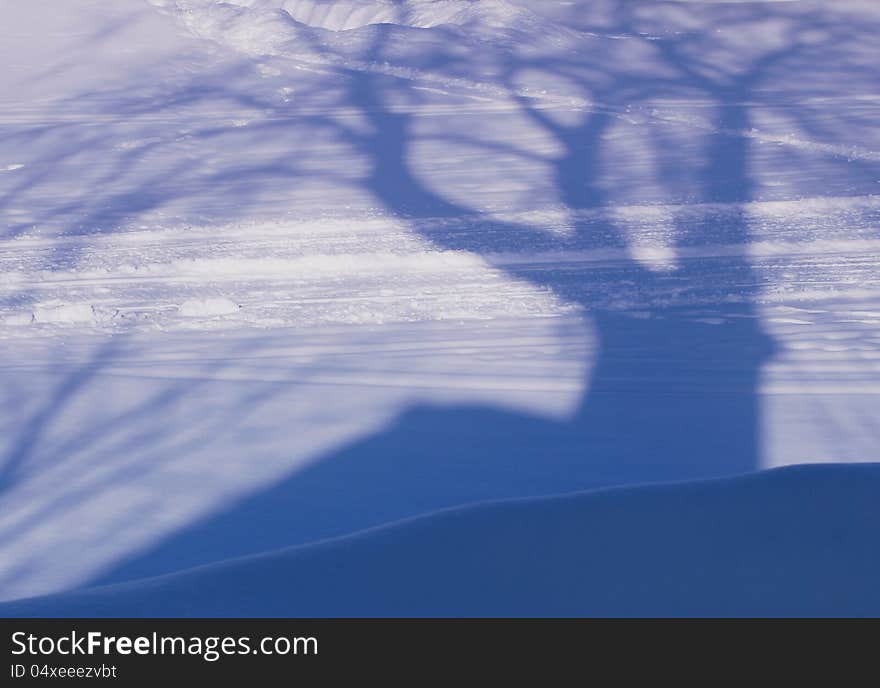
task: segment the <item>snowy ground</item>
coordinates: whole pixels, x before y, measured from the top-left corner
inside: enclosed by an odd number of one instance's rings
[[[880,94],[876,71],[880,9],[872,2],[633,2],[250,0],[72,0],[52,4],[2,1],[0,100],[0,600],[135,579],[344,534],[447,507],[502,498],[558,494],[602,486],[716,477],[795,463],[880,461]]]

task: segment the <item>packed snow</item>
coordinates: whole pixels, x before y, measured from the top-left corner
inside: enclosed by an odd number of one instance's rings
[[[653,499],[650,484],[676,482],[669,490],[725,492],[724,518],[737,520],[767,484],[779,493],[778,510],[766,496],[764,515],[775,520],[802,488],[842,510],[859,480],[876,491],[873,468],[847,465],[880,460],[880,97],[878,93],[880,6],[870,0],[734,2],[651,0],[79,0],[49,3],[0,2],[0,291],[0,600],[68,593],[1,614],[75,610],[84,598],[107,614],[150,613],[138,580],[160,575],[155,610],[255,614],[265,607],[201,598],[188,609],[176,605],[196,579],[248,578],[253,556],[284,570],[306,557],[305,579],[349,557],[349,545],[415,532],[440,544],[461,535],[516,542],[516,527],[455,527],[478,514],[555,510],[557,495],[614,487],[622,505]],[[309,605],[293,597],[277,607],[295,613],[438,613],[397,601],[383,609],[343,602],[330,587]],[[585,528],[601,541],[604,515],[579,505],[565,522],[549,519],[545,531]],[[456,613],[561,613],[555,605],[480,607],[462,586]],[[737,612],[707,598],[696,608],[666,597],[644,612]],[[867,539],[878,514],[866,506],[860,527],[850,511],[826,521]],[[554,556],[587,568],[595,553],[571,536]],[[870,569],[825,571],[840,589],[863,590]],[[742,610],[798,612],[794,596],[774,607],[744,593]],[[640,613],[637,607],[601,607],[593,596],[570,613]],[[731,476],[796,464],[848,464],[786,471],[725,482]],[[385,566],[398,586],[404,544],[393,544]],[[804,530],[781,529],[802,544],[823,525],[817,515]],[[756,545],[747,555],[761,572],[774,565]],[[853,602],[801,610],[849,614]],[[705,535],[690,533],[671,550],[680,553]],[[331,537],[326,562],[308,548]],[[512,544],[497,561],[516,566]],[[813,556],[802,546],[791,563]]]

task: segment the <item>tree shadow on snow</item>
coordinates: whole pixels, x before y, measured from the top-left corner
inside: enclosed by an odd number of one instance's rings
[[[574,224],[568,236],[548,238],[545,228],[495,219],[429,187],[412,168],[413,149],[422,137],[412,108],[426,97],[409,78],[334,63],[348,85],[338,105],[358,112],[358,121],[309,113],[250,125],[245,134],[226,124],[186,133],[200,143],[224,137],[245,151],[253,137],[278,134],[272,157],[205,172],[196,158],[175,158],[156,174],[146,162],[156,144],[143,131],[143,141],[101,172],[99,183],[131,175],[127,188],[48,204],[38,220],[49,223],[73,215],[91,230],[115,232],[127,221],[176,202],[197,211],[205,190],[234,197],[241,216],[257,204],[265,179],[297,181],[315,175],[297,161],[297,122],[330,134],[368,161],[362,189],[438,249],[476,252],[491,266],[494,255],[550,248],[561,251],[613,251],[615,257],[570,269],[559,262],[551,269],[524,261],[494,267],[580,308],[595,330],[599,353],[584,383],[585,394],[567,420],[554,420],[482,405],[418,406],[403,412],[392,426],[309,464],[278,484],[185,529],[92,581],[112,583],[334,536],[445,507],[488,500],[573,492],[602,486],[696,479],[747,472],[761,467],[758,376],[775,347],[761,327],[755,305],[760,284],[744,249],[727,256],[680,258],[662,269],[647,267],[630,255],[623,225],[610,209],[628,200],[642,201],[640,189],[622,189],[612,144],[621,127],[640,126],[647,130],[646,179],[667,202],[715,208],[697,220],[685,212],[672,215],[672,253],[709,242],[742,248],[750,241],[746,204],[755,199],[753,109],[773,109],[762,90],[764,79],[838,57],[851,26],[826,25],[823,12],[762,5],[687,7],[705,19],[700,32],[670,31],[654,36],[653,3],[609,2],[595,3],[596,26],[590,17],[571,16],[569,24],[584,36],[576,52],[506,51],[495,66],[521,116],[559,150],[551,159],[556,194]],[[201,86],[197,80],[157,101],[134,98],[126,114],[152,114],[191,102],[233,102],[260,110],[271,106],[225,84],[238,77],[237,67]],[[688,129],[692,155],[683,154],[668,124],[649,116],[632,126],[630,108],[650,113],[654,103],[667,98],[699,102],[711,125]],[[563,79],[587,104],[559,118],[517,87],[530,72]],[[715,27],[747,33],[772,24],[782,38],[763,50],[732,56],[715,47]],[[451,49],[434,46],[419,57],[421,66],[466,79],[473,68]],[[383,64],[396,28],[380,24],[360,58],[363,64]],[[32,423],[36,435],[88,378],[86,369]],[[45,183],[42,167],[0,198],[0,206]],[[86,156],[98,139],[82,134],[50,155]],[[32,449],[24,438],[9,455],[1,489]],[[158,413],[186,391],[180,383],[144,406],[144,413]],[[451,131],[447,142],[479,149],[491,145]],[[863,177],[877,173],[875,167],[856,162],[843,173]],[[33,143],[53,134],[51,128],[27,133]],[[633,41],[647,61],[629,63]],[[516,146],[493,143],[512,156],[523,154]],[[233,427],[238,407],[220,420]],[[797,120],[797,107],[784,115]],[[315,50],[329,49],[316,39]]]
[[[738,257],[682,259],[671,269],[651,270],[630,257],[600,262],[587,271],[546,270],[538,266],[503,267],[512,277],[548,289],[586,312],[596,330],[600,353],[584,385],[586,393],[575,412],[563,422],[484,406],[416,407],[404,412],[390,428],[311,464],[281,483],[194,526],[102,577],[100,583],[114,582],[337,535],[445,507],[479,501],[570,492],[611,485],[686,480],[748,472],[761,467],[757,386],[762,365],[773,353],[773,343],[761,327],[754,307],[759,283],[743,250]],[[746,64],[706,66],[699,57],[706,36],[684,35],[657,41],[653,57],[662,67],[642,75],[626,68],[593,73],[589,54],[554,60],[511,58],[504,71],[512,92],[518,75],[531,68],[564,76],[592,104],[576,122],[561,123],[524,96],[516,96],[521,112],[558,144],[561,152],[553,161],[558,195],[575,219],[575,233],[557,242],[562,250],[625,249],[626,243],[608,208],[617,200],[606,179],[614,163],[603,155],[603,146],[629,105],[674,94],[695,96],[711,104],[713,127],[700,133],[698,168],[685,170],[675,145],[659,131],[652,138],[655,180],[674,197],[689,174],[694,181],[684,192],[690,203],[716,204],[722,210],[709,216],[712,235],[726,245],[743,246],[750,240],[746,204],[754,198],[751,170],[751,107],[767,74],[804,58],[804,51],[817,51],[816,32],[833,41],[835,33],[807,16],[790,20],[788,40]],[[350,130],[337,122],[325,124],[370,159],[370,170],[363,184],[385,207],[443,250],[481,250],[487,256],[547,241],[539,230],[487,218],[423,185],[408,162],[414,140],[413,115],[388,104],[418,97],[405,79],[351,69],[347,105],[360,109],[369,126]],[[707,226],[682,215],[674,223],[675,248],[698,245]],[[635,36],[644,31],[625,3],[617,3],[617,24],[602,27],[606,33]],[[744,16],[742,30],[771,18],[769,8],[718,12],[719,26]],[[432,218],[471,218],[457,231],[431,229]],[[380,61],[388,29],[379,29],[367,60]],[[713,318],[697,318],[688,296],[696,293]],[[617,308],[608,293],[630,305]],[[812,43],[800,38],[812,30]],[[596,49],[610,50],[607,40]]]

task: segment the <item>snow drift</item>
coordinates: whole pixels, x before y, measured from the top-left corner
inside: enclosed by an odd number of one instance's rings
[[[441,512],[342,538],[141,581],[0,605],[0,614],[8,616],[306,616],[742,616],[831,616],[880,614],[880,548],[877,537],[880,526],[880,465],[797,467],[723,480],[600,491],[552,498],[492,503]]]

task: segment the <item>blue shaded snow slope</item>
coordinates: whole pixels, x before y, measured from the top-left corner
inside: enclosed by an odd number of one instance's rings
[[[721,480],[604,490],[550,498],[497,502],[439,512],[346,537],[145,580],[4,604],[0,613],[7,616],[212,616],[607,615],[611,616],[700,615],[880,615],[880,548],[877,535],[880,530],[880,464],[786,468]]]

